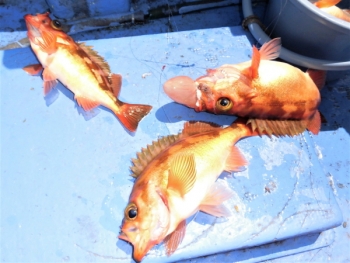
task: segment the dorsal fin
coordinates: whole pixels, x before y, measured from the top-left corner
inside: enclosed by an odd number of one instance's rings
[[[258,50],[255,46],[253,46],[252,59],[250,70],[251,70],[251,79],[254,79],[258,77],[259,76],[258,71],[260,63],[261,57],[260,59],[260,54]]]
[[[100,67],[107,77],[108,76],[109,76],[111,71],[109,66],[107,62],[94,50],[93,50],[91,46],[86,46],[85,43],[78,43],[79,47],[88,55],[90,59]]]
[[[222,128],[221,126],[214,123],[208,122],[199,122],[192,121],[184,123],[184,128],[182,132],[183,137],[186,137],[194,135],[212,131],[217,130]]]
[[[133,158],[132,160],[133,166],[130,167],[130,170],[134,173],[130,175],[135,178],[137,178],[142,172],[149,163],[152,160],[161,152],[172,144],[176,142],[181,138],[181,134],[177,134],[179,135],[169,135],[161,138],[156,141],[153,141],[151,145],[147,145],[147,148],[142,148],[140,153],[139,151],[137,154],[137,158]]]
[[[250,119],[247,121],[247,125],[250,124],[253,132],[256,131],[261,135],[268,135],[270,138],[273,134],[277,137],[284,136],[292,136],[297,135],[305,131],[306,127],[307,129],[308,121],[306,120],[278,120],[258,119]]]
[[[275,38],[271,40],[270,41],[263,44],[259,51],[260,55],[260,59],[265,60],[272,60],[278,58],[280,53],[281,47],[281,38]]]

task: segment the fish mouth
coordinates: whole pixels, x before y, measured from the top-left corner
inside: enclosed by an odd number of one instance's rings
[[[197,86],[195,81],[189,77],[185,76],[178,76],[170,79],[165,82],[163,86],[164,91],[170,98],[176,102],[187,106],[188,107],[192,108],[196,108],[197,98]]]
[[[151,241],[147,242],[144,242],[144,240],[137,238],[136,237],[137,241],[136,243],[135,239],[133,243],[125,232],[121,231],[118,237],[118,238],[130,243],[133,245],[133,257],[135,261],[140,262],[141,262],[148,252],[155,244],[156,243]]]

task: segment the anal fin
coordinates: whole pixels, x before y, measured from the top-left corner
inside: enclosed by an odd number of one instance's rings
[[[316,135],[319,133],[321,126],[321,116],[319,111],[316,111],[316,112],[310,119],[307,125],[307,129],[311,132]]]
[[[169,256],[173,254],[181,243],[185,235],[186,229],[186,220],[182,220],[184,221],[181,221],[175,230],[175,231],[168,235],[164,240],[166,247],[166,252],[167,256]]]
[[[247,164],[247,162],[241,153],[239,149],[235,146],[233,146],[229,155],[226,161],[224,170],[230,172],[235,172],[242,171],[242,167]]]
[[[230,210],[225,207],[223,203],[225,201],[229,199],[233,196],[233,191],[225,184],[219,179],[212,185],[203,201],[202,201],[200,207],[199,205],[199,210],[217,217],[226,217],[231,215],[231,214]]]
[[[95,108],[100,105],[99,103],[88,99],[83,97],[75,96],[75,98],[77,101],[78,105],[82,107],[85,111],[89,111]]]

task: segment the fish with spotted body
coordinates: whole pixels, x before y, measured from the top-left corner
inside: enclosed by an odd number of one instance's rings
[[[59,80],[64,85],[74,93],[74,97],[79,105],[85,110],[89,111],[100,105],[104,106],[110,109],[127,129],[132,132],[136,131],[138,124],[143,117],[147,115],[152,108],[150,105],[135,104],[131,104],[123,102],[118,99],[122,83],[122,76],[118,74],[112,74],[108,65],[105,60],[101,57],[90,47],[82,43],[77,43],[61,29],[61,23],[57,20],[51,20],[48,12],[43,14],[31,15],[27,14],[24,17],[28,31],[28,36],[31,47],[39,60],[40,64],[29,65],[23,69],[30,74],[35,75],[39,73],[43,70],[42,74],[44,82],[44,94],[47,95],[55,86]]]
[[[276,38],[264,44],[260,50],[253,46],[252,60],[233,65],[227,64],[215,69],[207,69],[207,74],[194,80],[187,76],[179,76],[172,78],[165,82],[163,87],[166,94],[175,101],[194,109],[198,112],[205,111],[217,114],[234,115],[247,118],[253,130],[266,131],[269,135],[273,134],[278,136],[287,135],[292,136],[300,133],[307,129],[316,134],[320,131],[321,119],[318,109],[321,99],[319,90],[324,86],[326,73],[322,71],[308,69],[307,73],[287,63],[272,60],[279,56],[281,44],[280,39]]]

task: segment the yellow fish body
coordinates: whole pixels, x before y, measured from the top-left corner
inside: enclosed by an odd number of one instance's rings
[[[48,13],[33,15],[28,14],[24,17],[28,30],[28,36],[32,49],[41,63],[24,67],[24,70],[31,74],[38,74],[43,68],[44,92],[46,96],[55,86],[58,80],[74,93],[74,97],[82,108],[88,111],[100,105],[102,105],[112,110],[117,117],[127,129],[134,132],[137,128],[139,122],[144,116],[148,114],[152,107],[148,105],[134,104],[125,103],[117,99],[121,88],[122,78],[120,74],[112,74],[108,65],[98,54],[89,47],[83,44],[76,43],[72,38],[62,31],[60,23],[56,20],[51,20]]]
[[[246,162],[234,144],[243,137],[257,135],[251,132],[251,129],[239,120],[226,128],[222,128],[213,124],[203,123],[186,123],[182,133],[161,138],[138,153],[138,158],[133,160],[134,165],[131,169],[136,180],[129,198],[129,203],[125,210],[124,219],[119,238],[132,243],[134,248],[133,256],[136,261],[140,261],[152,247],[164,240],[168,256],[172,254],[181,242],[184,236],[186,227],[186,219],[200,210],[215,216],[229,216],[229,211],[222,203],[232,196],[232,191],[226,186],[216,181],[219,175],[224,171],[239,171]]]

